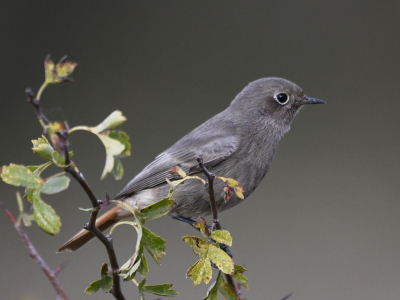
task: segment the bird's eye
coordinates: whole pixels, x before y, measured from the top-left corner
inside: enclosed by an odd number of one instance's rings
[[[284,105],[288,102],[289,98],[287,94],[283,93],[279,93],[279,94],[274,95],[274,99],[281,105]]]

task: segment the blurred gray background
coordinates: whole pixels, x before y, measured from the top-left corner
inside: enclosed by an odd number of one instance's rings
[[[43,59],[50,53],[55,61],[65,55],[80,64],[73,74],[74,82],[50,87],[43,94],[42,105],[49,117],[55,120],[67,120],[70,125],[96,125],[115,109],[120,109],[129,119],[122,127],[131,137],[132,157],[123,160],[126,175],[119,183],[111,178],[99,181],[106,153],[96,137],[84,132],[76,132],[70,139],[75,161],[98,197],[104,199],[105,191],[113,195],[158,154],[192,129],[225,108],[247,83],[261,77],[280,76],[299,84],[308,95],[326,100],[328,105],[306,107],[293,123],[291,131],[283,138],[270,171],[261,185],[244,203],[221,215],[221,224],[232,232],[234,243],[232,249],[236,262],[247,267],[250,290],[242,293],[248,299],[278,300],[292,292],[291,299],[400,299],[400,205],[399,72],[400,66],[399,1],[83,1],[4,1],[0,6],[0,46],[1,148],[0,163],[39,164],[44,160],[32,154],[30,140],[38,138],[42,132],[32,108],[26,103],[25,88],[30,87],[37,91],[43,80]],[[76,207],[89,207],[90,203],[76,183],[72,182],[69,190],[55,196],[43,198],[60,214],[63,225],[59,237],[48,236],[34,226],[26,230],[42,255],[53,269],[68,259],[70,265],[58,276],[70,299],[112,299],[111,295],[100,293],[87,297],[83,292],[90,282],[98,279],[101,265],[108,260],[102,245],[97,240],[75,253],[55,254],[55,250],[88,220],[88,215]],[[28,255],[28,251],[4,214],[0,210],[1,257],[0,291],[3,299],[55,299],[56,295],[44,274]],[[203,299],[208,287],[203,283],[195,288],[184,274],[197,258],[180,236],[197,233],[191,228],[166,217],[147,224],[153,231],[168,240],[161,267],[151,262],[147,284],[171,282],[180,293],[177,299]],[[114,236],[119,262],[123,263],[133,252],[136,235],[134,229],[119,227]],[[1,183],[0,199],[16,214],[15,188]],[[132,283],[122,283],[126,299],[138,299],[136,288]],[[150,294],[146,299],[157,299]],[[59,171],[53,168],[47,174]]]

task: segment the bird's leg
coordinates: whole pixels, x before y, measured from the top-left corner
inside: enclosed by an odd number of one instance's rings
[[[172,216],[173,219],[186,223],[197,229],[195,226],[195,225],[197,222],[189,218],[184,217],[179,215],[174,215],[176,216]]]

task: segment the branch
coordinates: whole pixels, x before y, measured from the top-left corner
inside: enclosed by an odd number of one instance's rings
[[[215,199],[214,189],[214,185],[213,185],[215,177],[215,174],[211,173],[204,165],[202,156],[201,155],[196,158],[196,160],[198,163],[201,172],[206,176],[208,181],[207,182],[205,186],[210,198],[210,204],[212,212],[213,220],[213,227],[214,227],[218,230],[222,229],[221,228],[218,215],[218,210]],[[235,286],[232,275],[226,274],[225,275],[228,284],[235,288]],[[238,297],[240,297],[239,294]]]
[[[119,275],[120,271],[113,246],[112,239],[110,235],[105,236],[95,225],[99,209],[102,202],[98,200],[89,186],[82,173],[76,170],[70,159],[68,148],[68,132],[57,132],[58,139],[55,146],[56,149],[63,154],[66,167],[63,169],[72,176],[79,183],[86,193],[90,200],[94,209],[90,216],[89,222],[85,224],[84,228],[94,234],[103,244],[106,248],[109,258],[111,267],[113,271],[113,286],[110,292],[116,300],[123,300],[125,299],[122,293],[120,283],[120,279]],[[26,92],[28,96],[28,100],[32,105],[42,126],[45,127],[52,123],[44,114],[40,106],[40,101],[35,98],[35,95],[32,90],[28,88]]]
[[[51,270],[46,263],[39,254],[34,246],[31,242],[27,235],[22,228],[15,219],[11,213],[6,207],[4,203],[0,202],[0,206],[1,205],[5,213],[12,223],[20,235],[22,239],[28,248],[31,257],[37,262],[52,284],[58,295],[60,299],[67,300],[68,299],[63,290],[57,278],[57,275],[61,270],[64,266],[63,265],[58,268],[54,271]]]
[[[208,170],[204,165],[202,156],[198,156],[196,159],[198,163],[201,172],[206,176],[208,181],[205,186],[207,191],[209,195],[211,208],[213,217],[213,228],[214,226],[217,230],[221,230],[221,226],[219,222],[218,213],[218,209],[216,204],[214,190],[213,183],[215,178],[215,174],[212,173],[208,171]]]
[[[105,236],[95,225],[99,209],[102,202],[97,200],[93,192],[84,178],[82,173],[76,171],[74,167],[71,165],[64,170],[67,172],[74,178],[77,180],[86,193],[92,203],[93,207],[97,208],[91,213],[89,222],[84,225],[85,229],[93,233],[103,244],[106,248],[109,258],[111,267],[113,271],[113,287],[110,291],[116,299],[121,300],[125,299],[122,293],[120,285],[120,278],[118,274],[120,273],[119,267],[114,249],[113,248],[112,237],[109,235]]]

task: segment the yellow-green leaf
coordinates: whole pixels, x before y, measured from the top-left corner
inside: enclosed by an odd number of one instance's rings
[[[226,178],[217,176],[216,178],[217,178],[225,182],[224,190],[225,196],[224,194],[225,201],[228,201],[233,194],[233,193],[236,194],[237,197],[241,199],[244,199],[244,195],[243,194],[244,190],[242,186],[235,180],[231,178]]]
[[[232,238],[230,234],[227,230],[217,230],[211,233],[211,238],[215,241],[219,243],[226,244],[224,245],[232,246]]]
[[[233,274],[234,272],[234,265],[232,260],[227,253],[212,244],[210,244],[208,248],[207,255],[207,256],[223,273],[228,274]]]
[[[33,191],[32,195],[33,215],[35,220],[39,227],[46,232],[52,235],[58,234],[60,229],[61,224],[60,219],[52,207],[44,202],[40,197],[39,193]]]
[[[207,242],[200,238],[195,236],[183,236],[182,238],[184,242],[186,242],[193,250],[195,254],[201,257],[205,256],[209,248],[210,244],[207,243]]]
[[[50,144],[47,139],[43,134],[42,137],[37,139],[38,140],[32,140],[33,148],[32,147],[33,152],[39,155],[48,160],[52,160],[52,154],[54,151],[53,147]]]
[[[74,70],[77,65],[77,63],[63,60],[59,60],[61,61],[56,65],[57,78],[55,79],[60,80],[59,78],[65,78],[71,74]]]
[[[212,277],[212,269],[210,259],[206,257],[202,258],[198,261],[188,270],[186,275],[194,282],[194,286],[200,284],[202,280],[207,284],[208,284]]]
[[[203,237],[208,238],[208,236],[206,232],[206,227],[202,224],[200,222],[196,222],[194,226],[195,228],[199,229],[203,236]]]
[[[2,179],[5,183],[16,186],[23,186],[29,188],[40,188],[42,184],[42,180],[39,176],[35,174],[23,165],[10,164],[9,166],[3,166],[1,176]]]
[[[67,76],[71,74],[76,66],[77,66],[77,63],[66,61],[66,56],[65,58],[64,56],[56,66],[53,61],[50,58],[50,56],[47,56],[44,64],[45,66],[45,83],[59,83],[70,80]]]
[[[62,167],[66,167],[65,163],[65,159],[64,158],[59,152],[55,151],[52,154],[52,159],[53,163],[59,167],[64,168]]]

